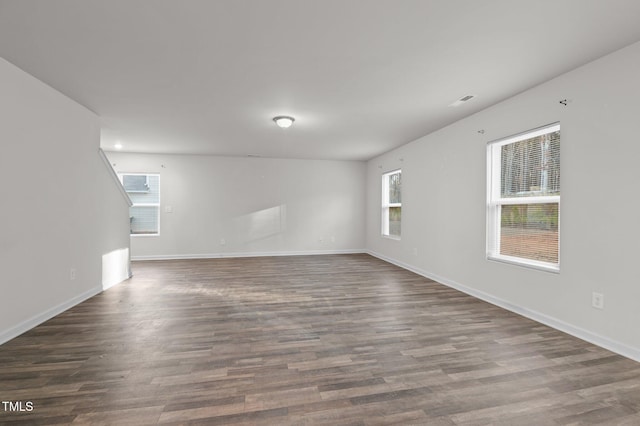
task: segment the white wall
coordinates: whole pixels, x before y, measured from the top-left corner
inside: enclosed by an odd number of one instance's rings
[[[640,224],[638,220],[640,176],[638,136],[640,132],[640,83],[637,78],[640,67],[640,47],[638,43],[598,60],[370,161],[367,174],[367,247],[370,252],[483,298],[624,354],[640,360],[640,274],[637,264],[640,253]],[[485,260],[486,143],[490,141],[556,121],[561,123],[562,196],[560,238],[561,274],[538,271]],[[380,173],[399,167],[403,170],[403,217],[401,242],[380,237]],[[595,291],[605,294],[605,309],[598,310],[591,307],[591,294]],[[572,101],[565,107],[558,102],[566,98]]]
[[[364,247],[365,184],[366,166],[364,162],[174,155],[131,154],[110,152],[108,156],[118,172],[160,173],[161,179],[161,215],[159,236],[133,236],[131,245],[133,259],[156,258],[180,258],[265,255],[362,251]],[[164,211],[170,205],[172,213]]]
[[[96,193],[98,200],[95,222],[97,226],[96,233],[96,244],[100,244],[101,248],[98,253],[101,257],[102,273],[101,281],[103,291],[123,281],[131,276],[129,224],[129,209],[130,201],[121,185],[115,172],[111,167],[106,156],[96,165],[97,179]]]
[[[115,186],[99,156],[99,122],[95,114],[0,58],[0,139],[2,146],[0,157],[0,198],[2,205],[0,212],[0,344],[102,290],[102,257],[115,250],[129,250],[127,205]],[[118,267],[127,275],[128,259],[123,257]],[[71,280],[70,271],[76,268],[76,278]]]

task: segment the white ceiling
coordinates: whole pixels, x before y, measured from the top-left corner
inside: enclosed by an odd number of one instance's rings
[[[127,0],[0,0],[0,55],[100,115],[103,149],[112,150],[117,139],[125,146],[122,151],[363,160],[383,153],[601,56],[640,40],[640,1],[632,0]],[[296,117],[294,127],[285,130],[275,127],[271,117],[286,114]],[[448,105],[467,93],[478,97],[455,109]]]

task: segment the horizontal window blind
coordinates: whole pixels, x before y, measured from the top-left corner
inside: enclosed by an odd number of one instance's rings
[[[560,195],[560,134],[560,130],[501,146],[501,198],[524,197],[551,195]]]
[[[500,255],[518,257],[531,260],[558,264],[558,204],[551,203],[547,204],[501,205],[500,248]]]
[[[552,270],[559,270],[559,226],[560,196],[560,127],[558,123],[528,132],[493,142],[488,145],[488,155],[487,254],[489,258],[545,268]]]
[[[131,173],[129,174],[119,174],[122,183],[133,204],[130,208],[130,231],[131,235],[158,235],[160,226],[160,175],[154,174]]]

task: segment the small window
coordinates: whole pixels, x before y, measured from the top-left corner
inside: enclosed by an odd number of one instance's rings
[[[402,207],[401,200],[401,169],[384,174],[382,177],[382,235],[399,239],[401,235],[401,211]]]
[[[149,192],[149,186],[148,175],[122,175],[122,183],[126,192],[131,193],[144,193]]]
[[[517,135],[489,143],[487,149],[487,255],[489,259],[509,262],[559,272],[560,170],[560,127],[558,123]]]
[[[130,208],[130,231],[131,235],[159,235],[160,203],[160,176],[155,174],[129,173],[131,174],[120,174],[119,176],[125,190],[128,194],[133,204]]]

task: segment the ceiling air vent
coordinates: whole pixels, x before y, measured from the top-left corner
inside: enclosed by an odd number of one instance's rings
[[[455,107],[456,107],[465,103],[469,101],[474,98],[475,98],[475,95],[465,95],[448,106]]]

